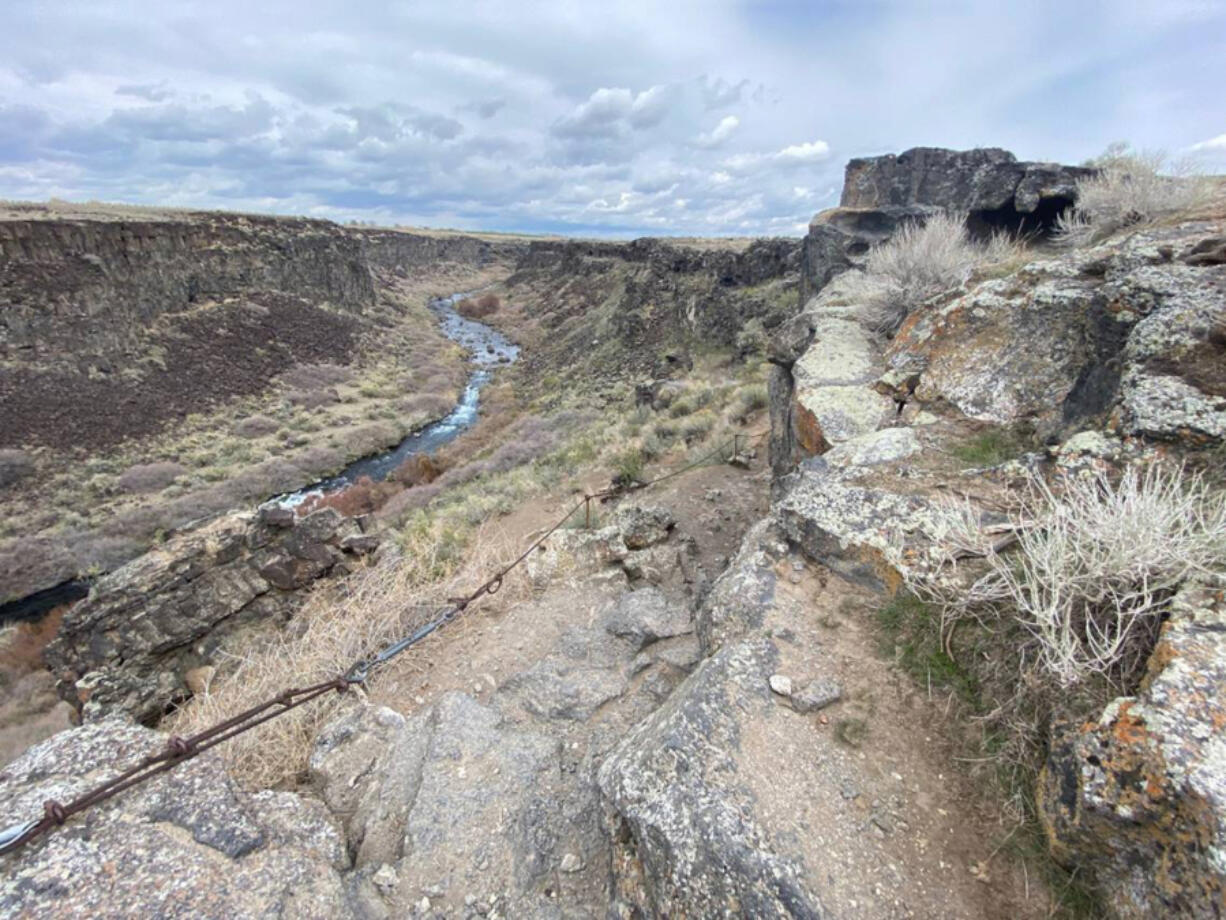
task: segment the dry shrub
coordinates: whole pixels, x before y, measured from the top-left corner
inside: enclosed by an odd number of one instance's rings
[[[486,293],[477,298],[465,298],[458,302],[456,306],[457,312],[469,319],[479,319],[495,313],[501,306],[501,301],[497,296],[491,293]]]
[[[183,735],[194,733],[289,688],[326,681],[346,672],[355,661],[367,657],[433,618],[446,604],[448,598],[471,591],[521,551],[501,531],[487,526],[477,533],[466,550],[447,535],[425,527],[406,536],[403,557],[394,565],[381,565],[358,572],[346,582],[344,592],[317,591],[295,620],[302,628],[278,632],[267,645],[224,663],[208,693],[195,697],[169,719],[169,731]],[[295,710],[221,746],[220,751],[232,773],[248,788],[265,788],[292,782],[304,771],[315,735],[351,698],[350,694],[329,694],[318,701]],[[501,604],[526,597],[529,589],[525,579],[512,574],[498,595]],[[375,693],[387,672],[374,672],[366,687]]]
[[[845,275],[842,280],[848,297],[861,303],[861,317],[868,326],[891,336],[909,313],[926,300],[964,283],[973,271],[986,265],[1015,258],[1025,245],[1003,233],[996,233],[984,243],[972,240],[966,228],[966,215],[943,213],[929,218],[923,223],[907,223],[889,239],[873,247],[866,257],[863,273]]]
[[[428,454],[412,454],[389,475],[389,479],[411,487],[433,482],[443,471]]]
[[[308,409],[312,409],[327,405],[331,405],[339,402],[340,398],[335,389],[313,389],[309,390],[291,390],[286,395],[287,401],[292,405]]]
[[[349,382],[353,376],[353,372],[347,367],[330,364],[313,364],[294,367],[280,376],[280,381],[292,390],[319,390],[336,386]]]
[[[185,472],[184,466],[173,462],[154,462],[156,463],[134,465],[119,475],[117,482],[119,490],[130,493],[144,493],[160,491]]]
[[[984,555],[987,571],[969,587],[945,583],[927,590],[941,605],[946,623],[971,617],[984,623],[1003,618],[1018,621],[1030,638],[1029,649],[1018,650],[1037,663],[1045,679],[1066,690],[1089,680],[1106,679],[1126,692],[1135,686],[1153,648],[1170,599],[1181,584],[1196,575],[1222,569],[1226,561],[1226,496],[1208,489],[1203,479],[1180,466],[1154,463],[1143,471],[1131,467],[1115,482],[1102,475],[1069,478],[1056,490],[1040,477],[1033,476],[1010,523],[1017,536],[1016,547],[999,553],[980,532],[975,512],[967,505],[950,506],[946,540]]]
[[[1189,163],[1168,164],[1165,154],[1159,151],[1134,151],[1126,144],[1118,143],[1110,146],[1104,154],[1088,163],[1098,169],[1097,175],[1077,180],[1077,204],[1061,215],[1057,222],[1056,239],[1068,245],[1080,245],[1100,240],[1126,227],[1193,209],[1208,200],[1212,193],[1212,183],[1205,177],[1196,175]],[[1174,175],[1162,173],[1167,167],[1173,171]]]
[[[242,420],[235,426],[235,433],[241,437],[256,438],[274,433],[280,426],[276,421],[266,416],[256,415]]]
[[[327,474],[344,466],[346,457],[343,452],[336,448],[321,446],[314,446],[293,454],[290,458],[290,462],[295,466],[313,475]]]
[[[0,488],[8,487],[31,473],[34,468],[31,458],[21,449],[0,449]]]
[[[394,521],[403,519],[409,512],[424,508],[435,498],[444,491],[444,484],[436,482],[407,489],[392,496],[378,511],[377,515],[380,520]]]
[[[53,608],[39,619],[22,622],[8,628],[0,637],[0,678],[6,683],[11,683],[23,675],[42,670],[46,666],[43,662],[43,651],[60,630],[60,625],[71,604],[63,604]]]
[[[419,413],[431,418],[440,417],[447,414],[453,407],[453,400],[441,394],[429,392],[422,392],[403,399],[397,402],[396,407],[401,414],[409,416]],[[449,386],[449,383],[444,383],[440,386]]]
[[[372,513],[380,508],[387,500],[400,491],[402,487],[395,483],[375,482],[368,476],[364,476],[348,487],[320,495],[312,496],[298,506],[297,512],[301,517],[323,508],[331,508],[348,517]]]

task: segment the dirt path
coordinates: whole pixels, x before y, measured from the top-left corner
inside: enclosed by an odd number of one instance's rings
[[[768,718],[749,720],[740,742],[738,779],[749,785],[757,821],[771,845],[805,867],[806,881],[833,917],[1039,917],[1048,915],[1049,901],[1040,879],[1002,845],[1010,831],[960,770],[947,735],[946,700],[928,695],[879,653],[872,612],[880,598],[793,554],[776,560],[778,587],[764,627],[780,650],[778,671],[799,683],[819,675],[841,686],[842,699],[819,712],[801,716],[779,696]],[[636,655],[610,639],[607,613],[629,590],[648,586],[628,581],[622,567],[606,566],[565,573],[527,597],[496,597],[401,661],[379,685],[373,699],[406,715],[429,710],[451,691],[460,691],[497,710],[509,725],[545,734],[560,741],[563,774],[548,794],[594,812],[586,779],[626,733],[662,703],[699,661],[698,642],[691,634],[657,642]],[[737,549],[747,529],[767,513],[769,475],[760,459],[750,472],[719,465],[697,469],[634,497],[638,504],[667,506],[679,522],[670,542],[693,545],[684,564],[666,573],[658,585],[671,603],[691,609]],[[406,904],[426,895],[444,916],[468,916],[463,903],[507,903],[509,879],[476,871],[464,859],[435,856],[429,876],[401,878]],[[608,835],[593,825],[573,846],[581,869],[559,873],[547,895],[579,916],[603,916],[609,902],[609,853],[593,842]],[[512,545],[531,537],[575,501],[570,494],[530,504],[502,520]]]

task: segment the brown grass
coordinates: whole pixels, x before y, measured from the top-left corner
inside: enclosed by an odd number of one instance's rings
[[[457,303],[456,310],[463,316],[470,319],[479,319],[495,313],[501,306],[501,300],[495,295],[491,293],[486,293],[477,298],[464,298]]]
[[[45,648],[54,638],[58,631],[63,618],[70,605],[62,605],[53,609],[37,621],[20,622],[7,630],[0,640],[0,680],[9,683],[22,676],[45,668],[42,655]]]
[[[451,535],[428,526],[406,536],[400,561],[368,568],[349,578],[342,593],[323,590],[314,594],[295,621],[303,627],[279,632],[266,645],[225,661],[209,692],[195,697],[168,720],[168,730],[183,735],[194,733],[293,686],[305,686],[335,678],[356,662],[428,621],[447,605],[447,598],[470,591],[516,555],[519,547],[495,526],[487,525],[479,530],[461,556]],[[220,751],[234,776],[250,788],[265,788],[292,783],[303,774],[315,735],[351,698],[351,694],[330,694],[223,745]],[[530,589],[525,579],[511,576],[497,597],[502,604],[526,597]],[[381,676],[376,672],[366,686],[377,687]]]

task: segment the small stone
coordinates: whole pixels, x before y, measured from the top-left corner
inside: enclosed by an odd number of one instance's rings
[[[560,868],[562,872],[571,873],[579,871],[582,867],[582,862],[579,857],[572,853],[566,853],[563,857],[560,863]]]
[[[775,674],[770,676],[769,683],[771,690],[778,695],[789,696],[792,694],[793,686],[790,677],[780,674]]]
[[[464,904],[469,907],[471,907],[477,903],[477,897],[470,893],[464,896]]]
[[[199,695],[206,692],[216,671],[214,667],[208,665],[190,669],[184,673],[184,681],[190,692],[194,695]]]
[[[398,886],[399,882],[398,875],[393,867],[387,864],[383,864],[371,877],[371,881],[381,893],[387,894]]]
[[[809,713],[818,711],[835,702],[841,698],[841,688],[837,682],[827,678],[818,678],[807,682],[796,694],[790,694],[790,701],[793,708],[800,713]]]
[[[422,913],[429,912],[431,904],[429,897],[423,897],[417,906]]]

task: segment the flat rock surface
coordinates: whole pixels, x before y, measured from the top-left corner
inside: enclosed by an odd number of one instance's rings
[[[283,792],[244,793],[233,784],[215,757],[207,753],[169,773],[70,819],[64,826],[3,859],[4,878],[0,886],[0,911],[7,916],[47,916],[52,903],[57,916],[122,917],[185,916],[216,918],[303,917],[321,918],[352,916],[342,894],[341,872],[348,865],[341,834],[322,804]],[[53,798],[65,803],[166,744],[166,736],[118,719],[109,719],[60,733],[29,750],[0,773],[0,823],[5,826],[41,816],[43,800]]]

